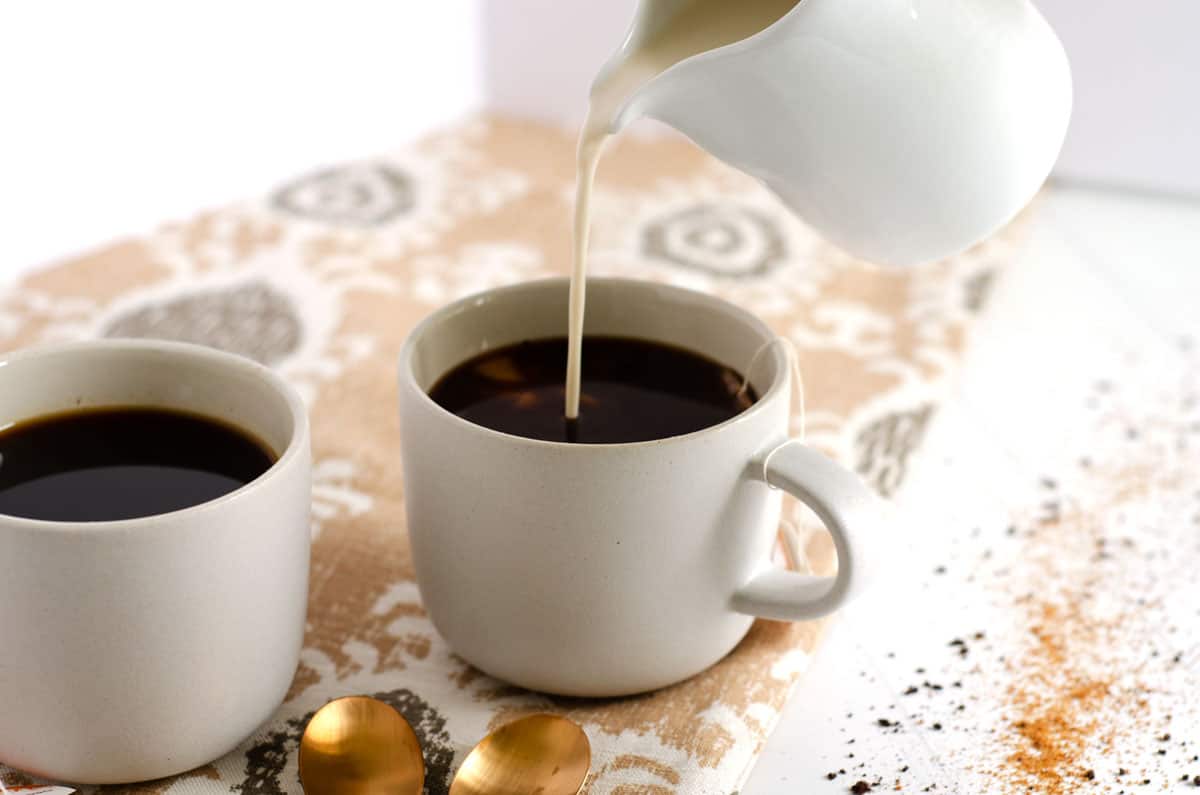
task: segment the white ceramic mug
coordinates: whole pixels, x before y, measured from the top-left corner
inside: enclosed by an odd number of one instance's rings
[[[489,430],[438,407],[426,393],[439,377],[474,354],[522,340],[564,335],[568,283],[556,278],[495,290],[448,305],[422,322],[410,335],[399,358],[405,494],[413,558],[422,598],[436,627],[458,654],[488,674],[528,688],[565,695],[612,696],[651,690],[687,678],[719,660],[742,639],[756,616],[785,620],[816,618],[835,609],[863,587],[885,504],[853,474],[812,449],[788,440],[791,371],[780,345],[770,346],[749,375],[760,400],[737,417],[692,434],[641,443],[580,445],[539,441]],[[585,333],[626,336],[683,346],[745,373],[756,353],[776,336],[760,320],[723,300],[695,292],[644,281],[590,279]],[[840,561],[837,577],[809,576],[772,567],[769,560],[780,518],[780,490],[790,491],[814,509],[832,533]]]
[[[1071,71],[1061,42],[1030,0],[803,0],[772,26],[745,40],[687,58],[646,83],[629,100],[614,122],[617,130],[643,115],[668,123],[723,160],[762,180],[823,236],[858,256],[885,264],[906,265],[951,255],[993,233],[1029,202],[1051,170],[1064,141],[1072,105]],[[626,41],[601,72],[597,84],[645,40],[667,24],[685,0],[642,0]]]
[[[310,540],[310,461],[308,421],[297,393],[268,369],[243,358],[197,346],[163,342],[109,340],[22,351],[0,358],[0,425],[78,407],[145,406],[186,410],[229,422],[259,437],[279,456],[273,467],[250,483],[215,500],[170,513],[122,521],[82,523],[51,522],[0,516],[0,762],[47,778],[89,784],[131,782],[162,777],[202,765],[233,749],[278,708],[293,678],[304,631]]]

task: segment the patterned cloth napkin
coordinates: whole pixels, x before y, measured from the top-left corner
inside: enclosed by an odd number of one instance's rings
[[[365,692],[393,704],[412,722],[426,753],[428,792],[445,793],[454,764],[492,727],[532,710],[564,713],[584,726],[594,746],[589,793],[729,793],[744,779],[818,642],[820,625],[761,622],[726,660],[686,682],[648,695],[615,700],[558,699],[516,689],[474,670],[454,655],[428,622],[415,584],[406,536],[394,381],[397,350],[414,322],[445,302],[489,287],[568,271],[574,137],[562,129],[481,117],[391,155],[313,172],[258,198],[165,226],[145,239],[124,241],[31,276],[0,297],[0,349],[97,336],[159,337],[206,344],[245,355],[276,368],[302,391],[312,412],[315,465],[312,516],[313,558],[307,636],[293,687],[272,721],[225,758],[177,778],[110,790],[133,793],[299,793],[296,748],[309,715],[331,698]],[[716,293],[757,313],[798,346],[807,387],[808,439],[854,467],[884,494],[896,488],[962,350],[967,329],[983,304],[997,266],[1012,257],[1018,232],[1010,229],[961,257],[905,272],[875,269],[822,243],[759,185],[676,137],[617,140],[600,168],[593,236],[592,272],[651,279]],[[827,573],[834,565],[826,535],[813,527],[806,546],[812,568]],[[0,768],[0,782],[27,782],[19,772]]]

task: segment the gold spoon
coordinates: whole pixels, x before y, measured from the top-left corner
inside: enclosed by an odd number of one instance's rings
[[[306,728],[300,744],[299,766],[301,782],[306,795],[420,795],[424,783],[425,769],[419,742],[410,725],[393,707],[373,698],[356,696],[332,700],[315,714]]]
[[[539,714],[526,717],[507,724],[489,734],[472,750],[459,769],[450,788],[449,795],[576,795],[582,788],[590,767],[590,744],[586,735],[578,725],[568,719],[548,714]]]

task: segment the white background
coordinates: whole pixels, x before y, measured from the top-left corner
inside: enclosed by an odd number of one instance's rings
[[[1057,171],[1059,176],[1096,185],[1124,187],[1200,197],[1200,46],[1200,2],[1184,0],[1035,0],[1062,40],[1070,58],[1075,79],[1075,100],[1072,124]]]
[[[318,165],[386,150],[477,105],[481,90],[478,9],[470,0],[305,3],[276,0],[190,2],[37,0],[0,5],[0,280],[33,265],[249,194]]]

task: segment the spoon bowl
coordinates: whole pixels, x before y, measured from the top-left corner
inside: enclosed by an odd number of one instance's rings
[[[392,706],[362,695],[332,700],[315,714],[306,728],[300,744],[299,766],[301,782],[306,795],[420,795],[424,783],[425,769],[419,742],[411,726]]]
[[[565,718],[548,714],[537,714],[508,723],[487,736],[472,750],[459,769],[450,788],[450,795],[527,795],[535,792],[541,795],[577,795],[584,783],[590,767],[591,757],[590,742],[580,726]]]

